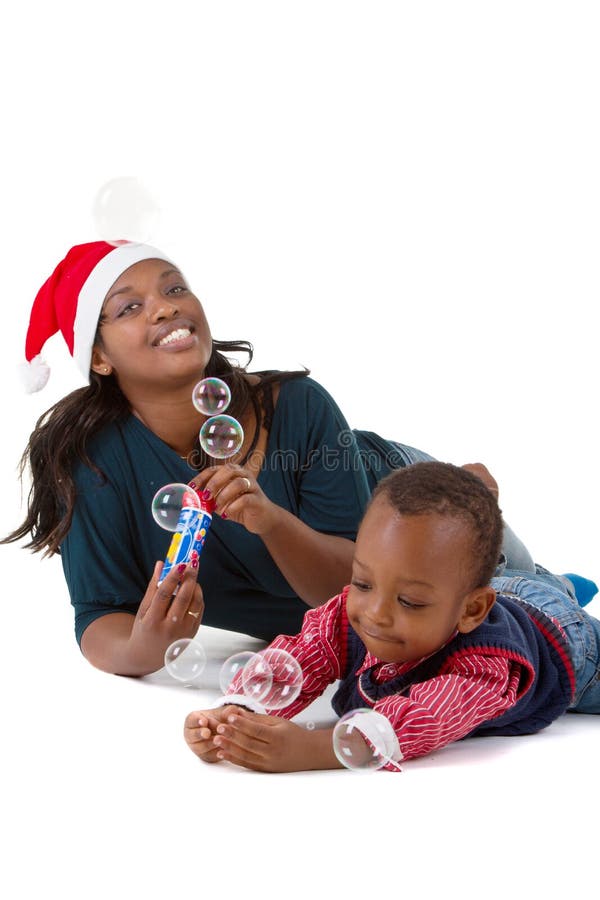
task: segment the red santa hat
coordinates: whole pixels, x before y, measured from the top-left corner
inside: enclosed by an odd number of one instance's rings
[[[31,393],[42,389],[47,382],[50,372],[49,366],[42,360],[41,351],[46,341],[59,330],[62,334],[69,350],[84,376],[88,381],[93,344],[104,299],[115,281],[131,266],[146,259],[159,259],[171,262],[160,250],[145,244],[125,242],[117,246],[101,241],[73,246],[39,291],[33,304],[26,338],[25,355],[27,362],[21,366],[21,375],[27,392]]]

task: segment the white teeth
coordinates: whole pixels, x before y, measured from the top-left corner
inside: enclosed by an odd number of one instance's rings
[[[177,340],[185,338],[191,335],[191,331],[187,328],[179,328],[171,332],[159,341],[159,346],[165,345]]]

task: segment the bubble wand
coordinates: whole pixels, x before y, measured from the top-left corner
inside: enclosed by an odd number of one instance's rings
[[[168,549],[158,583],[160,585],[172,569],[182,564],[186,565],[194,558],[198,558],[204,546],[207,534],[210,527],[215,506],[215,501],[198,494],[189,486],[178,485],[179,488],[183,487],[181,507],[174,534]]]

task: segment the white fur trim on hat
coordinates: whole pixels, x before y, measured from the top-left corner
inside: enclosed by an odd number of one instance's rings
[[[163,252],[154,247],[144,244],[125,244],[117,247],[98,262],[82,286],[78,298],[74,327],[73,359],[84,376],[88,381],[93,346],[101,310],[107,293],[118,278],[130,267],[141,261],[149,259],[160,259],[175,265]]]

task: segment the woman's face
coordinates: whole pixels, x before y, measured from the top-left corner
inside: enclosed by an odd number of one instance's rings
[[[172,389],[179,384],[185,384],[201,376],[211,355],[212,343],[209,327],[200,302],[190,290],[180,272],[170,263],[155,258],[137,263],[125,271],[111,287],[104,302],[99,322],[100,342],[94,349],[92,357],[92,370],[101,374],[115,373],[124,394],[143,387]]]

